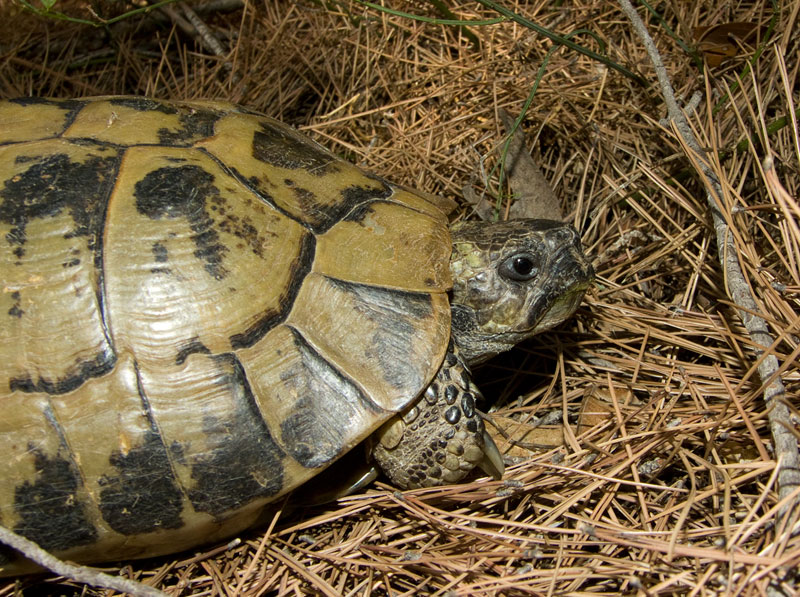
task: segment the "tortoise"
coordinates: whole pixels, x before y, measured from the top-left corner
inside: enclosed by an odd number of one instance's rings
[[[594,275],[573,227],[545,220],[450,225],[440,199],[391,184],[342,160],[288,126],[250,110],[227,103],[106,97],[69,100],[26,98],[0,102],[0,226],[2,230],[2,306],[0,390],[0,523],[62,558],[85,562],[146,557],[176,552],[236,534],[254,524],[265,505],[298,488],[359,445],[368,446],[364,459],[403,489],[457,482],[477,464],[499,478],[504,463],[474,406],[480,396],[468,368],[571,316]],[[0,575],[26,571],[20,558],[7,549],[0,554]]]

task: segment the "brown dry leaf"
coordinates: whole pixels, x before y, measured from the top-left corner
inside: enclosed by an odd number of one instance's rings
[[[554,425],[537,423],[522,422],[512,417],[493,415],[491,419],[502,435],[495,437],[498,446],[503,454],[512,458],[530,458],[534,452],[548,450],[565,444],[563,424]],[[614,417],[611,394],[607,388],[595,387],[587,391],[580,408],[577,425],[570,425],[573,434],[580,434],[595,426],[604,424]],[[631,401],[632,395],[629,389],[616,388],[615,393],[616,399],[625,405]]]
[[[493,415],[492,420],[498,429],[502,430],[503,436],[494,436],[499,449],[506,457],[517,458],[530,458],[534,451],[540,450],[545,451],[564,444],[564,435],[561,425],[537,425],[525,422],[521,422],[511,417]]]
[[[736,56],[744,43],[752,43],[757,37],[758,32],[762,35],[766,32],[766,28],[752,22],[732,22],[706,27],[694,27],[694,35],[698,50],[703,53],[709,66],[715,67],[720,65],[724,59]]]
[[[509,183],[516,199],[509,210],[510,219],[521,219],[526,218],[564,220],[564,216],[559,201],[554,192],[541,170],[534,161],[527,149],[524,130],[520,127],[514,133],[506,160],[508,169]],[[507,132],[512,130],[515,119],[508,111],[500,108],[499,113]]]
[[[588,390],[585,394],[578,420],[577,429],[578,436],[591,428],[606,423],[609,419],[613,419],[614,415],[611,392],[607,388],[597,386]],[[632,394],[629,389],[615,388],[615,394],[616,400],[625,404],[629,403],[632,397]]]

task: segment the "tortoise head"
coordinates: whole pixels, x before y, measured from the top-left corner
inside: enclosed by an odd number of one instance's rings
[[[571,225],[556,221],[527,219],[493,223],[466,221],[452,227],[453,248],[450,265],[453,278],[452,303],[452,332],[466,361],[471,364],[478,363],[510,348],[528,337],[551,328],[565,320],[576,310],[593,278],[593,270],[582,249],[579,236]]]

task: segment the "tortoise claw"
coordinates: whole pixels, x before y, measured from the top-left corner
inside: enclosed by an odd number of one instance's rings
[[[495,442],[485,429],[483,435],[484,444],[483,449],[484,456],[476,465],[487,474],[497,480],[501,479],[504,473],[504,464],[502,456]]]
[[[359,492],[377,478],[379,470],[374,466],[366,462],[364,453],[360,450],[353,450],[342,458],[303,485],[303,491],[295,494],[294,498],[295,502],[303,506],[317,506],[331,503],[343,497]]]

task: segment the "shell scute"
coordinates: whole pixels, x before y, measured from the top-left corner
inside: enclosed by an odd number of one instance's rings
[[[71,391],[86,380],[110,372],[115,362],[114,350],[105,330],[101,300],[102,274],[97,268],[105,214],[104,205],[111,190],[118,158],[114,150],[81,147],[55,139],[21,146],[0,147],[0,236],[0,262],[5,292],[0,294],[0,312],[5,318],[0,330],[0,355],[4,363],[0,397],[11,391],[62,393]]]
[[[108,460],[109,472],[98,477],[99,487],[98,504],[103,520],[116,532],[125,535],[137,535],[151,532],[155,529],[180,529],[184,524],[181,516],[184,506],[181,493],[173,478],[165,448],[157,431],[150,428],[138,444],[113,451]]]
[[[76,502],[74,498],[80,485],[80,476],[74,463],[59,454],[48,456],[39,450],[32,448],[31,452],[37,471],[36,479],[32,482],[24,482],[16,487],[15,506],[20,515],[19,520],[14,527],[14,531],[34,541],[45,549],[56,551],[67,549],[76,545],[92,544],[97,538],[96,531],[85,516],[82,503]],[[58,530],[54,529],[51,522],[56,517],[62,524]]]
[[[72,393],[51,397],[50,402],[53,414],[74,462],[79,463],[81,472],[81,494],[89,497],[81,501],[87,507],[87,514],[98,535],[97,541],[101,544],[116,533],[128,536],[160,528],[175,529],[182,525],[181,514],[184,507],[182,493],[174,478],[167,448],[162,442],[141,384],[139,372],[130,354],[122,353],[113,374],[89,380]]]
[[[91,518],[78,467],[70,452],[47,399],[40,395],[17,393],[3,399],[3,406],[8,409],[0,419],[0,435],[3,439],[4,457],[0,462],[0,475],[4,482],[0,484],[0,520],[2,524],[35,541],[45,549],[60,550],[79,545],[92,545],[97,539],[97,533]],[[62,523],[57,527],[51,523],[56,518]]]
[[[356,283],[421,292],[445,292],[452,286],[449,268],[450,238],[441,216],[435,217],[394,202],[383,201],[370,203],[339,222],[324,234],[318,236],[317,254],[312,271],[334,278]]]
[[[240,114],[229,114],[216,124],[214,136],[197,145],[229,165],[233,172],[280,210],[306,225],[316,232],[323,232],[360,203],[388,197],[392,192],[386,183],[379,179],[369,177],[360,169],[340,159],[288,126],[271,119]]]
[[[307,277],[292,311],[286,320],[330,363],[360,386],[381,411],[393,412],[403,408],[417,388],[422,388],[428,382],[429,364],[442,361],[449,336],[449,305],[446,295],[409,292],[349,283],[312,273]],[[348,446],[359,440],[373,427],[365,421],[364,430],[348,441]],[[336,403],[335,393],[331,393],[326,399]],[[381,420],[376,416],[373,425]]]
[[[121,165],[116,188],[108,209],[109,218],[126,224],[108,228],[104,254],[108,307],[117,344],[129,347],[139,361],[176,362],[190,341],[214,354],[227,352],[247,341],[254,341],[280,320],[291,305],[292,297],[286,295],[300,284],[314,254],[308,251],[310,232],[262,202],[205,154],[173,148],[138,147],[129,149]]]
[[[222,113],[208,106],[194,106],[190,103],[169,103],[143,98],[99,98],[85,104],[73,119],[63,134],[64,138],[75,140],[90,140],[106,144],[127,146],[144,145],[189,146],[196,142],[213,135],[216,122],[222,117]]]
[[[53,137],[62,133],[67,127],[78,110],[83,107],[84,102],[77,100],[58,100],[42,98],[20,98],[4,102],[0,116],[0,146],[11,143],[27,142],[32,140]]]
[[[270,396],[269,402],[262,405],[264,416],[271,430],[281,430],[275,439],[299,466],[294,469],[292,480],[301,482],[313,476],[318,468],[328,464],[354,445],[367,432],[373,427],[381,411],[355,382],[324,358],[299,332],[288,325],[281,325],[273,330],[257,344],[238,353],[255,395]]]
[[[250,504],[263,503],[285,491],[284,468],[285,453],[277,444],[252,391],[247,373],[235,353],[216,354],[192,354],[183,365],[167,367],[142,367],[139,372],[142,396],[146,403],[149,417],[156,423],[160,442],[166,447],[171,469],[170,474],[182,489],[183,499],[181,518],[187,531],[210,533],[220,528],[226,516]],[[142,478],[137,481],[143,483],[148,479]]]

